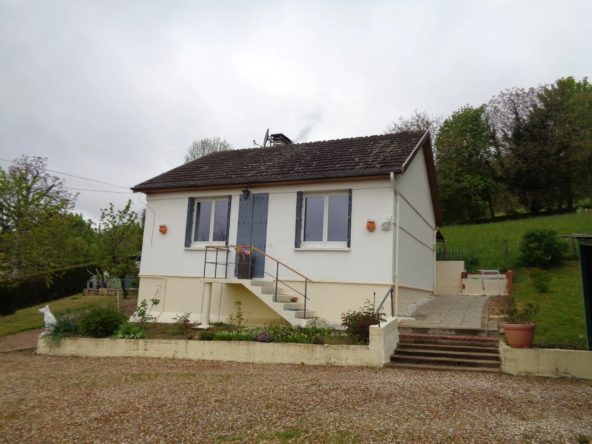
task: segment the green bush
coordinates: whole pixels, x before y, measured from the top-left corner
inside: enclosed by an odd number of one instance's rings
[[[504,307],[500,311],[507,323],[516,324],[523,324],[530,323],[539,312],[540,310],[540,306],[529,302],[524,305],[518,305],[513,297],[509,297]]]
[[[474,273],[479,271],[480,260],[478,257],[474,256],[466,256],[464,260],[465,264],[465,268],[468,272],[473,273]]]
[[[109,337],[119,330],[120,326],[127,321],[126,317],[121,313],[114,309],[97,307],[92,309],[87,313],[85,313],[80,321],[81,332],[86,336],[97,338]]]
[[[81,336],[80,326],[78,320],[75,316],[62,316],[56,318],[56,322],[49,328],[47,333],[43,337],[44,343],[51,348],[59,346],[64,336]]]
[[[369,339],[370,325],[376,325],[385,320],[384,313],[376,314],[372,305],[368,299],[363,307],[356,311],[349,311],[342,314],[342,324],[346,329],[347,334],[356,342],[361,343],[368,343]]]
[[[50,270],[39,273],[0,280],[0,315],[4,316],[12,314],[17,310],[79,293],[85,288],[90,276],[86,269],[96,267],[97,263],[89,263],[65,268]]]
[[[205,331],[199,334],[199,339],[201,340],[208,341],[212,341],[216,335],[214,332],[211,332]]]
[[[569,246],[562,240],[558,236],[557,230],[549,229],[537,229],[527,231],[522,237],[519,248],[519,259],[521,264],[527,267],[535,267],[543,269],[559,265],[565,261],[566,256]]]
[[[140,326],[132,323],[127,322],[120,325],[119,328],[115,334],[111,336],[114,339],[141,339],[146,337],[146,333],[144,329]]]
[[[534,268],[529,271],[529,275],[531,279],[536,290],[540,293],[547,293],[550,289],[550,283],[552,276],[550,272],[545,270],[541,270],[540,268]]]

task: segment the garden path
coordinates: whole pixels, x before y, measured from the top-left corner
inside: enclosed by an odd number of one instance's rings
[[[412,320],[405,320],[398,325],[401,327],[430,328],[469,329],[487,329],[489,297],[475,296],[459,295],[461,296],[440,296],[436,297],[419,307],[408,316],[416,318]]]

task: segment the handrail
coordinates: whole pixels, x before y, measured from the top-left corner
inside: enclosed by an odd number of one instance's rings
[[[376,314],[378,319],[378,325],[380,328],[380,317],[379,313],[382,307],[389,295],[391,296],[391,317],[395,317],[394,316],[393,295],[393,289],[391,286],[387,292],[382,301],[376,310]]]
[[[296,274],[309,281],[312,283],[316,283],[313,280],[307,277],[296,271],[282,262],[253,246],[241,245],[229,245],[227,246],[206,246],[206,248],[213,248],[226,250],[227,249],[241,247],[246,247],[251,248],[266,256],[290,270]]]
[[[281,282],[304,297],[304,309],[303,318],[306,319],[307,305],[308,296],[307,295],[307,287],[308,281],[315,282],[283,263],[255,247],[250,245],[249,246],[245,245],[213,245],[205,247],[204,272],[204,278],[206,275],[206,268],[208,263],[216,265],[214,276],[217,277],[218,255],[218,250],[226,251],[226,255],[225,266],[225,277],[227,276],[228,268],[228,258],[231,248],[237,248],[237,252],[239,247],[247,247],[256,251],[276,262],[275,291],[274,302],[277,302],[278,290],[278,282]],[[279,279],[279,268],[281,265],[298,275],[304,278],[304,294],[296,290],[295,289]],[[207,262],[207,256],[208,250],[210,247],[216,251],[216,257],[215,262]],[[264,268],[259,267],[253,264],[250,265],[262,270],[264,275],[267,274],[273,277],[271,274],[266,272]]]

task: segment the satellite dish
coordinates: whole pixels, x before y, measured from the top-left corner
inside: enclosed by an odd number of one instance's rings
[[[263,147],[265,147],[269,139],[269,129],[267,129],[267,130],[264,137],[263,143]]]

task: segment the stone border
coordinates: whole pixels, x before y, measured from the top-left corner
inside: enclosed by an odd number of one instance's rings
[[[253,341],[210,341],[165,339],[139,340],[76,338],[64,338],[59,346],[51,349],[39,338],[37,353],[49,355],[95,357],[140,357],[243,362],[277,364],[337,365],[342,366],[367,366],[380,367],[389,360],[398,342],[397,318],[391,318],[386,322],[382,323],[381,327],[371,326],[369,346],[345,345],[325,345],[282,343],[261,343]]]
[[[551,377],[571,377],[592,380],[592,352],[588,351],[553,349],[542,349],[538,348],[528,349],[514,349],[500,341],[500,356],[502,363],[502,371],[512,374],[529,375],[535,375]]]

